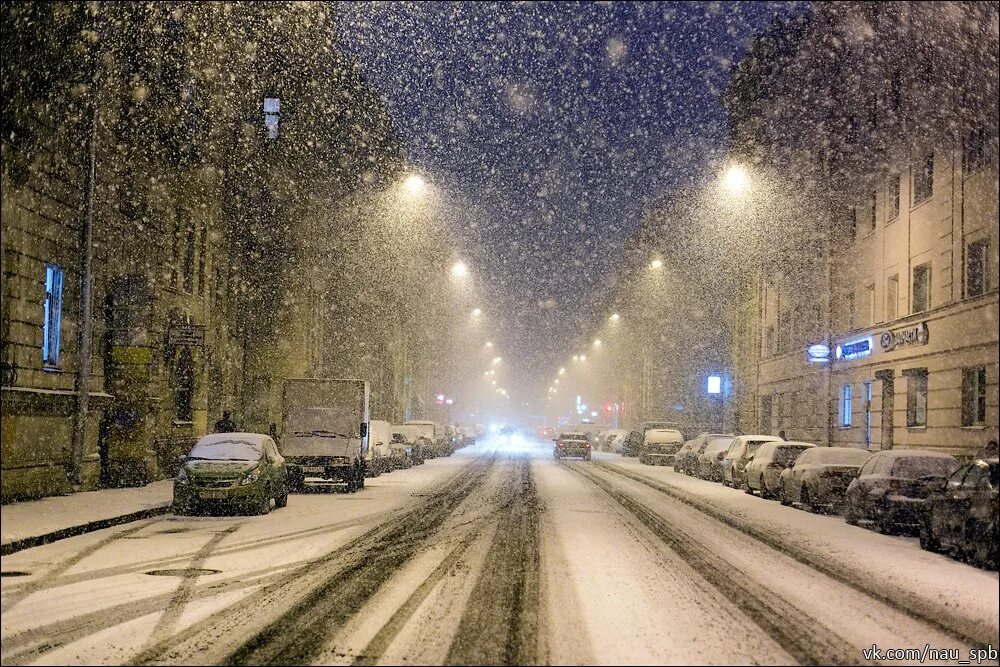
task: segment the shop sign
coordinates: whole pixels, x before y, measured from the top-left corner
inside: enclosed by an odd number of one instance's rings
[[[921,322],[913,326],[892,331],[887,331],[882,334],[880,338],[880,344],[883,351],[888,352],[900,347],[923,345],[928,343],[928,328],[926,322]]]
[[[837,359],[844,360],[850,360],[868,356],[872,353],[873,345],[873,340],[871,335],[863,338],[852,340],[836,346],[835,353]]]
[[[174,346],[204,347],[205,341],[205,326],[185,324],[176,324],[169,327],[168,332],[168,344]]]

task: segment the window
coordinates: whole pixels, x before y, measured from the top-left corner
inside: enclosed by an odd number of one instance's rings
[[[853,392],[852,385],[843,385],[841,392],[841,426],[846,428],[852,426]]]
[[[54,366],[58,365],[60,352],[62,291],[64,274],[61,268],[53,264],[46,264],[45,289],[43,321],[43,333],[42,360],[45,365]]]
[[[872,326],[876,321],[875,287],[874,282],[870,284],[866,285],[865,289],[866,293],[867,317],[867,324]]]
[[[887,202],[888,208],[886,218],[887,222],[892,221],[898,218],[900,209],[900,200],[901,178],[899,174],[892,174],[889,179],[888,184]]]
[[[921,156],[921,158],[913,167],[912,205],[916,205],[930,198],[933,193],[933,172],[934,156],[932,151]]]
[[[894,274],[887,279],[886,292],[886,321],[892,321],[898,318],[899,274]]]
[[[986,412],[986,370],[985,365],[962,369],[962,426],[977,426],[985,424]]]
[[[867,231],[874,231],[876,227],[876,207],[877,199],[876,192],[872,191],[868,196],[866,200],[866,204],[864,209],[865,213],[865,221],[867,224]]]
[[[845,221],[846,233],[849,240],[852,241],[856,238],[857,230],[857,207],[847,207],[845,214]]]
[[[984,294],[989,288],[988,282],[989,274],[989,243],[987,239],[968,244],[967,254],[966,296],[972,297]]]
[[[923,427],[927,425],[928,392],[928,377],[926,368],[912,369],[904,372],[908,379],[907,384],[907,427]]]
[[[902,101],[902,78],[900,70],[897,69],[892,72],[890,79],[890,85],[889,100],[890,108],[893,112],[897,112],[900,110]]]
[[[927,263],[913,268],[913,300],[912,313],[918,313],[923,312],[929,309],[931,305],[931,264]]]
[[[971,172],[976,171],[986,166],[988,152],[987,148],[988,144],[988,134],[985,126],[981,125],[969,130],[966,135],[963,150],[963,169],[967,172]]]
[[[856,327],[856,315],[855,294],[853,290],[845,295],[845,314],[847,327],[848,331]]]
[[[264,98],[263,103],[264,122],[267,130],[267,135],[270,140],[276,140],[278,136],[278,129],[280,114],[280,98]]]

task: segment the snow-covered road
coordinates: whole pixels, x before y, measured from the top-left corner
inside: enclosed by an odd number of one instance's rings
[[[371,480],[364,491],[350,495],[327,489],[292,496],[287,508],[256,517],[161,517],[57,542],[2,558],[2,656],[4,664],[101,663],[247,664],[504,663],[862,663],[865,648],[958,648],[965,659],[969,648],[997,642],[998,575],[919,550],[913,539],[880,535],[832,517],[814,515],[613,455],[598,455],[593,462],[555,462],[546,445],[491,443]]]

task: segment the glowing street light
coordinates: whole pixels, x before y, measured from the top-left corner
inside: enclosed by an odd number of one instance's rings
[[[479,317],[482,313],[482,312],[480,308],[476,308],[472,311],[472,315],[475,317]]]
[[[603,342],[599,339],[595,339],[592,345],[596,348],[600,348]]]
[[[451,268],[451,275],[456,278],[464,278],[468,273],[468,266],[462,261],[457,261]]]
[[[579,355],[579,359],[581,362],[585,362],[586,361],[586,357],[584,354],[580,354],[582,355]]]
[[[746,170],[741,165],[733,165],[729,167],[724,176],[724,183],[727,190],[734,196],[740,196],[744,194],[749,185],[749,177]]]
[[[420,196],[424,191],[426,187],[424,179],[420,176],[416,174],[411,174],[404,180],[404,187],[409,194],[414,197]]]
[[[662,268],[663,264],[662,260],[658,259],[651,260],[650,267],[652,270],[656,270]]]
[[[559,375],[564,375],[565,373],[565,368],[563,367],[561,367],[558,372]]]
[[[572,359],[574,362],[579,361],[579,355],[574,355],[572,358]]]
[[[492,359],[492,364],[495,365],[499,364],[502,360],[502,358],[498,356]]]
[[[619,313],[614,313],[610,316],[610,320],[615,322],[619,321],[620,317]]]

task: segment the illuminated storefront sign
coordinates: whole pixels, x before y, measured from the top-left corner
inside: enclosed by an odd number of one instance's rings
[[[850,360],[868,356],[872,353],[873,347],[873,339],[870,335],[863,338],[852,340],[836,346],[835,353],[837,359],[846,360]]]
[[[884,332],[880,337],[880,345],[883,351],[888,352],[900,347],[922,345],[928,344],[928,328],[926,322],[921,322],[913,326],[901,329]]]
[[[807,361],[811,363],[827,363],[830,359],[830,349],[828,345],[819,343],[808,346],[806,353]]]

